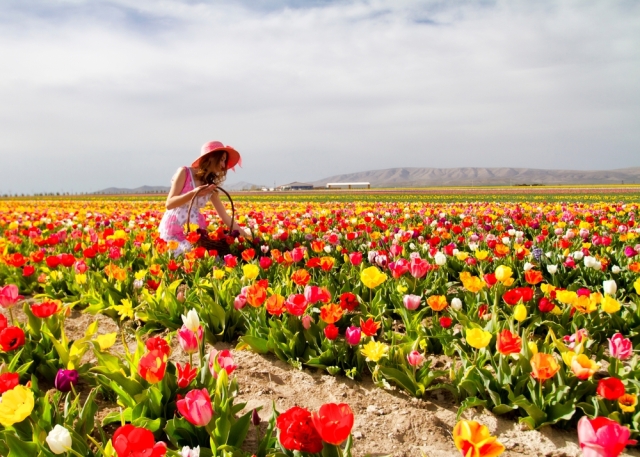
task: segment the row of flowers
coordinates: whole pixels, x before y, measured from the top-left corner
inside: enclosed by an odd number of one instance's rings
[[[180,317],[187,309],[196,308],[203,321],[203,339],[212,342],[240,337],[240,346],[273,353],[295,366],[307,365],[356,378],[369,373],[382,388],[399,387],[418,397],[433,389],[447,389],[460,401],[461,409],[483,406],[499,414],[514,412],[531,428],[578,419],[580,415],[609,417],[637,433],[640,416],[637,410],[638,374],[636,349],[640,341],[636,328],[640,325],[637,230],[634,204],[514,204],[510,205],[474,204],[429,205],[363,203],[288,207],[276,204],[246,209],[239,218],[257,234],[253,245],[241,239],[228,239],[235,254],[218,261],[214,253],[198,248],[179,258],[170,256],[174,245],[158,238],[153,231],[159,215],[148,203],[92,212],[80,211],[52,213],[39,210],[5,212],[3,239],[4,249],[0,277],[18,285],[21,293],[42,292],[41,315],[57,298],[92,313],[100,312],[148,331],[166,328],[180,330]],[[23,364],[32,358],[47,361],[25,369],[52,379],[57,361],[50,355],[56,339],[43,330],[40,342],[25,344]],[[450,367],[431,367],[429,355],[444,353],[454,358]],[[7,341],[20,348],[19,330],[7,325]]]

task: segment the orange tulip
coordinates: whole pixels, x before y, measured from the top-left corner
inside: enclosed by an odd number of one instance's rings
[[[594,361],[590,359],[585,354],[581,354],[573,358],[571,362],[571,369],[578,379],[585,380],[591,377],[599,370],[600,366]]]
[[[338,321],[342,318],[343,311],[340,305],[331,303],[325,305],[321,307],[321,311],[320,318],[328,324],[333,324]]]
[[[265,302],[266,298],[266,290],[258,284],[253,284],[246,289],[246,301],[253,307],[259,307]]]
[[[532,376],[541,382],[543,382],[553,377],[558,372],[560,367],[555,358],[551,355],[539,352],[539,353],[534,354],[530,361],[532,368]]]
[[[431,296],[427,299],[427,303],[435,312],[441,311],[447,307],[448,305],[447,301],[445,296],[441,295],[434,295],[436,296]]]
[[[319,260],[321,269],[324,271],[329,271],[333,268],[335,261],[336,260],[332,257],[326,256],[325,257],[321,257]]]
[[[532,269],[527,271],[524,274],[525,280],[528,284],[535,285],[543,281],[543,276],[541,272]]]
[[[311,278],[309,273],[304,269],[299,269],[292,274],[291,278],[294,283],[300,286],[306,286],[310,280]]]
[[[454,442],[456,447],[464,457],[494,457],[498,456],[504,452],[505,448],[501,443],[497,441],[497,438],[491,435],[487,427],[475,421],[460,420],[454,428],[453,433]]]
[[[284,311],[285,307],[284,306],[284,301],[285,301],[284,297],[278,294],[271,295],[266,301],[266,309],[269,314],[274,315],[281,315]]]

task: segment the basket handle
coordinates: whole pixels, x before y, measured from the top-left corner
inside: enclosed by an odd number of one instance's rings
[[[193,204],[198,195],[203,188],[199,188],[191,199],[188,210],[186,226],[185,231],[185,235],[188,235],[190,228],[190,217]],[[231,218],[231,229],[235,220],[235,209],[233,200],[230,195],[227,191],[220,187],[216,187],[217,190],[221,190],[228,198],[231,204],[232,213]]]

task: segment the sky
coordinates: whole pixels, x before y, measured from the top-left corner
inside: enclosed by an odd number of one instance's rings
[[[176,169],[195,160],[204,142],[216,139],[239,150],[244,164],[228,174],[227,183],[243,181],[260,185],[317,180],[337,174],[398,167],[510,167],[594,170],[640,166],[640,2],[608,0],[519,1],[407,0],[334,1],[272,0],[216,1],[176,0],[2,0],[0,6],[0,193],[91,192],[114,186],[168,185]]]

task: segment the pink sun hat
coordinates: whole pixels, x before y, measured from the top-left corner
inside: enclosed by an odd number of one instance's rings
[[[197,168],[200,164],[202,159],[209,154],[218,151],[222,150],[227,152],[227,162],[226,164],[227,170],[232,169],[237,165],[242,165],[241,157],[239,153],[233,147],[229,146],[224,146],[222,142],[216,141],[206,142],[202,147],[200,157],[195,160],[191,165],[192,167]]]

